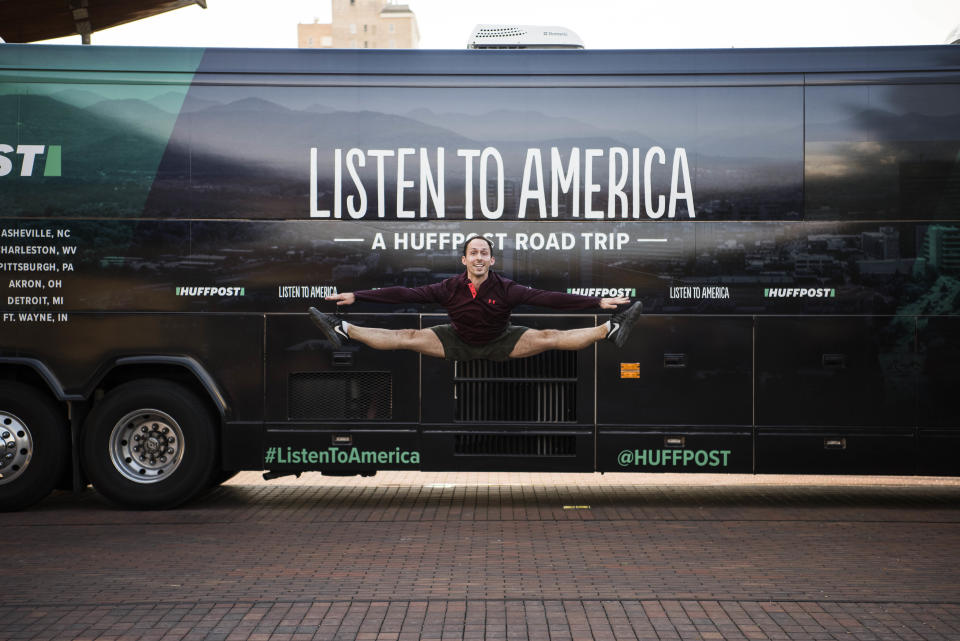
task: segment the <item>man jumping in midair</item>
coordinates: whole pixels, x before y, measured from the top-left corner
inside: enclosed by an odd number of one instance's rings
[[[579,350],[605,338],[620,347],[625,343],[632,327],[642,312],[642,303],[636,302],[603,324],[593,327],[568,330],[538,330],[509,324],[511,312],[517,305],[528,304],[564,310],[576,310],[592,308],[612,309],[630,302],[628,297],[600,298],[540,290],[520,285],[489,270],[495,263],[492,242],[481,236],[472,236],[465,241],[461,262],[466,268],[464,274],[430,285],[415,288],[395,287],[342,293],[326,297],[340,306],[353,304],[356,300],[385,303],[438,303],[446,309],[451,323],[420,330],[409,329],[392,330],[355,325],[321,312],[313,307],[308,308],[311,319],[337,348],[347,340],[354,340],[378,350],[408,349],[430,356],[455,360],[481,359],[498,360],[527,357],[549,350]]]

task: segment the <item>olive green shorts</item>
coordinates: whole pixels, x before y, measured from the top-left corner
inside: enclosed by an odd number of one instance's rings
[[[450,324],[429,327],[439,337],[444,349],[444,359],[451,360],[465,361],[477,359],[484,359],[496,361],[503,361],[508,360],[510,354],[521,336],[529,328],[521,326],[508,325],[502,334],[486,344],[477,346],[466,343],[457,335]]]

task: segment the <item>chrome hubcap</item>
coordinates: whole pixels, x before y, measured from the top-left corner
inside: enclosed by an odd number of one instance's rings
[[[24,422],[12,413],[0,410],[0,485],[10,483],[23,474],[32,459],[34,446],[30,431]]]
[[[110,455],[115,468],[126,478],[137,483],[154,483],[164,479],[177,469],[182,460],[184,451],[183,433],[178,423],[169,415],[156,409],[140,409],[128,414],[117,422],[110,436]]]

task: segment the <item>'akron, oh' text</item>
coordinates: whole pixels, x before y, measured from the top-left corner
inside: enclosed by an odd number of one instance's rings
[[[686,150],[678,146],[670,153],[656,145],[644,151],[639,148],[612,147],[603,149],[573,147],[563,154],[556,146],[549,149],[530,148],[526,151],[515,218],[525,219],[530,211],[533,217],[601,219],[676,218],[678,209],[690,219],[695,218],[694,196]],[[310,218],[361,219],[368,217],[404,219],[445,218],[447,189],[445,169],[451,161],[459,164],[457,175],[463,175],[463,218],[500,220],[505,212],[504,158],[495,146],[482,149],[456,149],[456,158],[449,158],[445,148],[333,149],[333,208],[320,209],[318,205],[318,148],[310,149]],[[388,188],[395,193],[395,206],[388,213],[386,194]],[[664,185],[669,175],[669,188],[655,194],[655,185]],[[371,196],[375,192],[377,207],[370,207]],[[476,177],[481,188],[473,189]],[[361,172],[370,175],[366,181],[361,177]]]

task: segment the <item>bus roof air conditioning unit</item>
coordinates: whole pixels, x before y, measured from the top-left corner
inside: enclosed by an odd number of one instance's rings
[[[950,33],[947,37],[945,44],[960,44],[960,24],[958,24]]]
[[[563,27],[548,26],[484,25],[477,25],[469,38],[467,45],[467,49],[583,49],[584,45],[578,35],[571,30]]]

